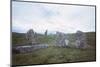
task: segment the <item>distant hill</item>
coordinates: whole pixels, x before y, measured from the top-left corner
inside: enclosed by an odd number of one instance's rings
[[[20,33],[12,32],[12,44],[14,45],[19,44],[26,43],[26,41],[27,41],[25,37],[25,33]]]
[[[22,33],[12,32],[12,37],[17,37],[18,38],[25,37],[25,33]]]

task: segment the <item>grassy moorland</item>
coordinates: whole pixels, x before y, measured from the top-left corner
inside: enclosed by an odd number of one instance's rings
[[[61,63],[70,62],[74,62],[89,61],[95,61],[96,60],[96,56],[95,49],[82,49],[68,48],[62,48],[54,47],[50,47],[48,48],[42,49],[35,51],[31,53],[23,54],[17,54],[13,55],[12,62],[13,60],[13,64],[17,65],[21,65],[34,64],[41,64],[56,63]]]
[[[35,64],[47,64],[51,63],[49,64],[54,63],[63,63],[76,62],[91,61],[95,61],[96,59],[96,51],[95,47],[96,47],[95,37],[95,33],[93,32],[87,32],[89,33],[85,33],[87,37],[87,41],[88,45],[89,45],[94,48],[89,49],[85,49],[69,48],[53,47],[52,46],[48,48],[40,49],[32,52],[32,53],[16,54],[12,54],[12,64],[15,65],[20,65]],[[50,35],[46,37],[42,36],[38,39],[38,42],[43,43],[48,43],[50,45],[54,44],[51,42],[55,42],[55,36],[52,36]],[[18,34],[13,34],[13,39],[12,37],[13,41],[13,45],[22,43],[26,43],[26,39],[23,37],[26,35],[21,35],[21,36]],[[75,38],[74,34],[69,34],[69,38],[68,38],[70,42],[72,42],[76,39]]]

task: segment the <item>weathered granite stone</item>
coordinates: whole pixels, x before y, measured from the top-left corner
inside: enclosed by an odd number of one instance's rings
[[[45,34],[46,37],[48,33],[48,32],[46,29]]]
[[[29,41],[27,42],[34,44],[32,43],[36,43],[36,32],[34,32],[31,28],[26,34],[26,39]]]
[[[81,31],[77,31],[76,36],[76,44],[75,44],[77,48],[86,48],[87,44],[86,37],[85,33],[84,33]]]
[[[68,46],[68,42],[67,38],[66,38],[64,33],[58,32],[56,32],[57,40],[56,41],[56,45],[60,47],[67,47]]]
[[[49,47],[48,44],[38,44],[34,45],[25,45],[13,47],[13,48],[12,50],[14,54],[25,53],[29,53],[39,49],[48,48]]]
[[[69,40],[67,39],[65,39],[65,45],[68,46],[69,42]]]

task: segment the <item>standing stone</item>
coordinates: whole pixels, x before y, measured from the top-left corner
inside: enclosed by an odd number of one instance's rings
[[[45,36],[47,36],[48,31],[46,29],[45,33]]]
[[[76,47],[79,48],[86,48],[87,44],[86,37],[85,33],[81,32],[82,31],[77,31],[76,36]]]
[[[65,39],[65,45],[68,46],[69,42],[69,40],[67,39]]]
[[[31,28],[26,34],[26,38],[28,41],[28,42],[32,44],[36,42],[36,34]]]
[[[62,47],[66,47],[68,45],[68,41],[66,37],[65,38],[65,34],[60,32],[56,32],[57,40],[56,41],[56,45]]]

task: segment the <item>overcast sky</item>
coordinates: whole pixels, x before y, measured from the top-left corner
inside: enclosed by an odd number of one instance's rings
[[[25,33],[26,32],[30,29],[32,29],[36,32],[40,33],[44,33],[46,29],[50,33],[55,33],[57,31],[67,33],[74,33],[78,30],[80,30],[84,32],[88,32],[95,31],[95,7],[83,6],[67,5],[50,4],[36,3],[19,2],[13,2],[12,5],[12,31],[15,32]]]

